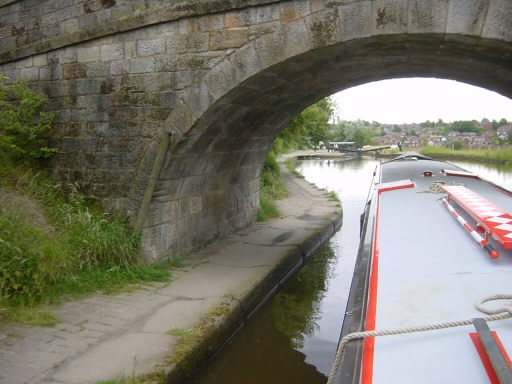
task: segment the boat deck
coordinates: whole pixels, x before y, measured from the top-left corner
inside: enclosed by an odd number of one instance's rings
[[[381,182],[386,183],[411,178],[416,187],[379,192],[373,239],[373,255],[366,312],[366,328],[380,330],[424,325],[488,316],[476,309],[474,303],[484,296],[512,292],[512,250],[505,250],[493,240],[489,240],[499,252],[499,258],[492,258],[457,221],[440,200],[446,193],[431,193],[429,188],[433,182],[442,182],[448,185],[463,185],[485,198],[506,212],[512,213],[512,198],[502,190],[477,178],[444,175],[442,169],[461,170],[457,167],[443,162],[422,159],[414,161],[406,160],[383,163],[381,171]],[[475,332],[473,325],[455,328],[418,333],[372,338],[365,340],[361,378],[362,383],[490,383],[489,378],[469,334]],[[505,349],[512,355],[512,319],[488,323],[490,329],[496,332]],[[475,221],[454,203],[453,205],[470,226],[475,226]],[[423,176],[425,171],[432,171],[432,177]],[[500,303],[489,303],[490,307],[504,304]]]

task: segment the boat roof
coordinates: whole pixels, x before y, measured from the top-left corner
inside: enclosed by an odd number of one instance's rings
[[[432,158],[413,151],[409,151],[401,154],[393,159],[392,161],[403,160],[415,160],[420,159],[429,160],[433,160]]]
[[[510,193],[476,177],[470,177],[457,166],[411,153],[400,156],[397,160],[381,164],[380,186],[375,189],[366,237],[372,241],[362,241],[359,258],[362,263],[365,253],[370,253],[367,276],[354,276],[353,291],[358,279],[366,285],[364,309],[360,311],[364,319],[359,322],[378,330],[418,326],[488,316],[475,308],[474,303],[482,297],[502,293],[512,293],[512,250],[504,249],[491,237],[488,242],[499,250],[499,258],[493,258],[475,240],[441,201],[446,192],[439,189],[439,185],[454,186],[462,185],[508,213],[512,213],[512,199]],[[470,336],[476,329],[470,325],[461,327],[425,332],[381,337],[377,337],[370,343],[365,341],[362,354],[361,383],[489,383],[489,376]],[[496,334],[507,352],[512,355],[512,319],[487,323]],[[453,202],[453,207],[470,226],[475,227],[475,219]],[[357,301],[353,296],[346,313],[357,311]],[[344,333],[359,323],[352,318]],[[359,265],[359,274],[364,274],[365,269]],[[389,189],[389,184],[402,186]],[[489,306],[504,305],[502,301]]]

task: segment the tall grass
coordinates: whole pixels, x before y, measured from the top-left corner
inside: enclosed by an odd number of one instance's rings
[[[288,197],[288,192],[280,176],[280,170],[275,157],[271,151],[266,159],[261,172],[260,181],[260,208],[258,212],[258,221],[265,221],[271,218],[279,217],[280,213],[274,201]]]
[[[421,149],[420,152],[425,155],[433,157],[460,158],[496,162],[501,163],[512,162],[512,148],[490,149],[469,149],[453,150],[448,148],[429,146]]]
[[[81,195],[75,191],[66,193],[47,176],[41,173],[34,175],[28,170],[24,170],[22,175],[13,176],[13,171],[2,169],[0,173],[7,176],[0,187],[15,189],[13,196],[24,196],[39,203],[48,221],[45,225],[33,221],[33,212],[29,212],[26,207],[14,204],[4,204],[0,209],[0,320],[9,321],[16,317],[14,313],[19,313],[19,307],[31,307],[38,304],[56,302],[65,295],[77,296],[98,290],[111,292],[132,283],[144,281],[165,281],[169,279],[169,272],[162,266],[147,266],[139,257],[139,235],[132,232],[121,220],[109,216],[87,203]],[[16,184],[4,182],[5,180],[16,180]]]

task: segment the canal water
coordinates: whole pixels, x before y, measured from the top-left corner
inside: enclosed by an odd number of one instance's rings
[[[201,384],[229,384],[233,383],[266,384],[306,384],[325,383],[334,357],[350,287],[359,241],[359,231],[360,219],[378,161],[374,160],[353,159],[345,161],[311,160],[299,161],[297,169],[306,179],[321,188],[336,192],[342,202],[344,217],[342,228],[282,290],[223,348],[207,367],[200,372],[191,382]],[[468,162],[453,162],[467,170],[475,173],[512,191],[512,167]]]
[[[484,163],[469,161],[451,161],[451,163],[459,166],[464,169],[477,175],[495,184],[503,187],[512,192],[512,165],[499,164],[489,163]]]

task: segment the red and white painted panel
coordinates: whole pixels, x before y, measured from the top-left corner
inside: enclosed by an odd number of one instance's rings
[[[512,216],[506,212],[478,194],[463,186],[443,186],[442,189],[449,194],[449,198],[452,199],[474,219],[505,249],[512,249]]]

